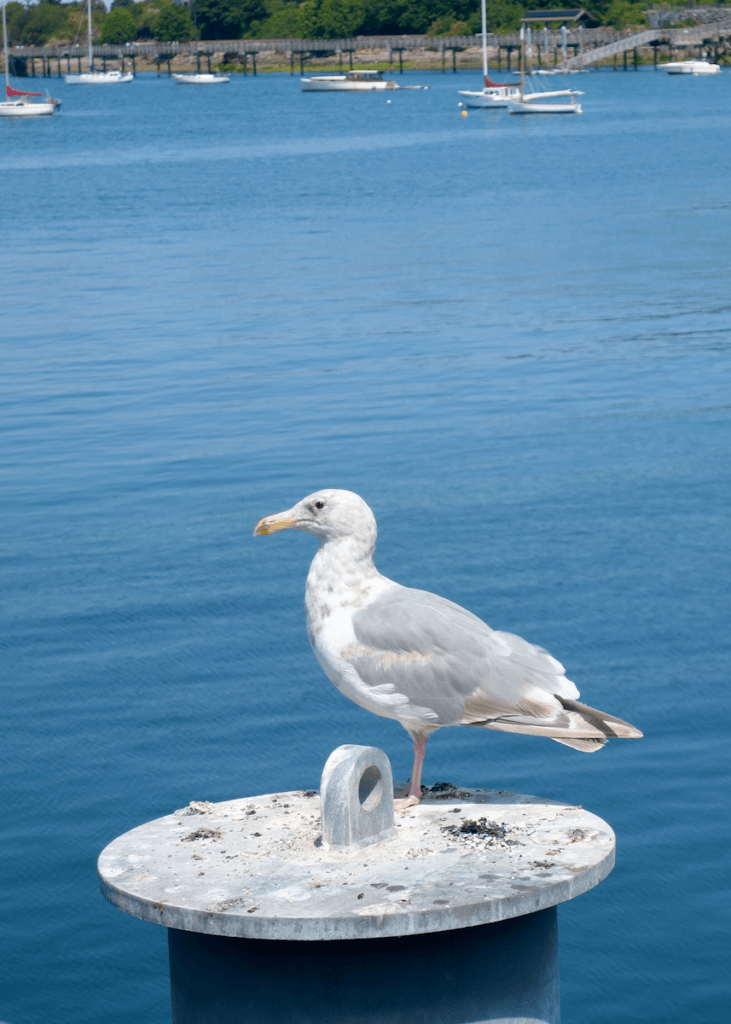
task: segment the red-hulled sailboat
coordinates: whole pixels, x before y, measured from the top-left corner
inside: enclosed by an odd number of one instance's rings
[[[469,107],[492,108],[506,108],[509,102],[520,99],[520,91],[516,85],[509,83],[502,84],[491,81],[488,71],[487,29],[486,20],[486,0],[481,0],[482,40],[482,65],[484,86],[481,91],[460,90],[459,94],[463,99],[464,105]]]
[[[5,4],[2,8],[5,74],[5,84],[6,100],[0,103],[0,117],[51,116],[60,109],[60,101],[47,96],[46,100],[37,103],[34,97],[41,97],[43,93],[34,93],[14,89],[9,83],[9,61]]]

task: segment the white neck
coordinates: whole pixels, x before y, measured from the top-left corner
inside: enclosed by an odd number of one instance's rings
[[[351,535],[323,541],[311,564],[306,583],[306,604],[309,609],[322,611],[322,602],[329,604],[328,595],[332,595],[333,601],[339,604],[345,603],[353,607],[359,607],[365,604],[380,590],[390,582],[378,572],[373,562],[374,538],[362,539]]]
[[[355,571],[361,578],[364,573],[370,577],[376,577],[380,576],[374,564],[373,557],[375,545],[372,538],[359,538],[352,535],[348,535],[320,541],[320,546],[313,560],[310,571],[325,572],[336,570],[339,575],[346,576]]]

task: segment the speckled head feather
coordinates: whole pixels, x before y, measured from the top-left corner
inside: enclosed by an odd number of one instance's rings
[[[294,529],[308,532],[316,536],[323,542],[348,537],[357,538],[360,547],[372,554],[376,544],[377,528],[375,517],[366,502],[354,492],[337,489],[323,489],[309,495],[287,511],[262,519],[254,531],[254,535],[264,535],[283,529]]]

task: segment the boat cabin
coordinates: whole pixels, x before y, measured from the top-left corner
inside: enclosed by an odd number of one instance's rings
[[[345,73],[348,80],[365,81],[369,81],[382,80],[382,72],[378,70],[351,70]]]

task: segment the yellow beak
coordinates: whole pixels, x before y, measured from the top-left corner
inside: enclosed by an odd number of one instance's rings
[[[297,520],[291,517],[291,513],[287,512],[263,518],[260,520],[255,528],[253,536],[265,535],[269,535],[279,531],[291,528],[296,524]]]

